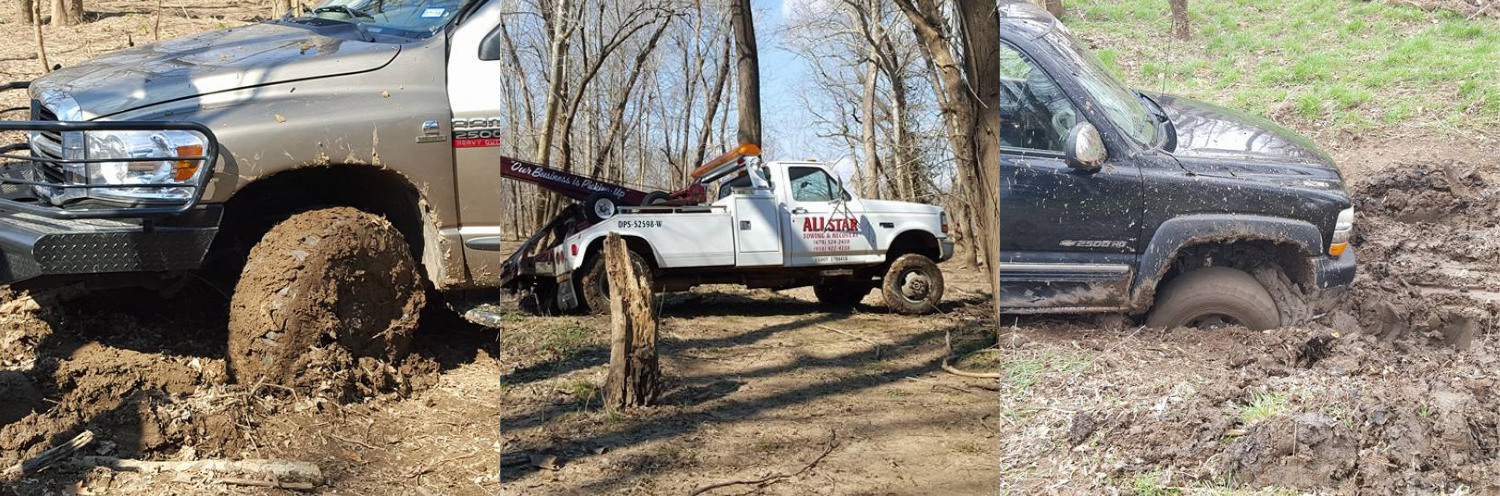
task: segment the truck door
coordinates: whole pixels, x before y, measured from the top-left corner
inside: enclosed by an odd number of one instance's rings
[[[1115,153],[1097,172],[1069,168],[1062,150],[1070,129],[1088,117],[1046,72],[1018,50],[1002,42],[1000,195],[1001,207],[1001,305],[1011,309],[1035,309],[1065,307],[1081,309],[1115,309],[1125,304],[1141,226],[1141,173],[1130,157]]]
[[[447,72],[447,90],[452,116],[451,122],[434,122],[431,131],[418,139],[451,141],[453,147],[458,203],[458,226],[442,228],[443,236],[462,239],[464,254],[472,280],[476,284],[498,284],[503,260],[510,254],[500,246],[504,218],[507,183],[501,176],[501,158],[511,144],[498,139],[500,129],[516,119],[506,113],[516,110],[502,101],[502,53],[507,33],[500,30],[506,2],[490,2],[481,6],[451,33]],[[517,233],[523,238],[531,233]]]
[[[772,185],[761,167],[751,165],[747,170],[754,171],[754,177],[748,173],[724,183],[721,189],[719,205],[727,203],[734,215],[736,243],[736,267],[780,266],[784,261],[781,239],[781,216],[777,198]]]
[[[785,242],[788,266],[842,265],[859,262],[859,258],[872,253],[873,230],[858,213],[863,211],[858,201],[842,189],[824,167],[809,164],[805,165],[786,165],[785,170],[787,187],[782,193],[786,205]]]

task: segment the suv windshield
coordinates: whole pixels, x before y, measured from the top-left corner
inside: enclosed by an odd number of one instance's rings
[[[305,16],[297,18],[292,21],[314,24],[328,21],[357,24],[363,32],[412,38],[427,37],[439,30],[448,20],[473,0],[326,0],[307,12]]]
[[[1154,117],[1142,104],[1135,93],[1121,83],[1105,65],[1090,53],[1069,33],[1062,29],[1054,29],[1045,37],[1066,59],[1064,66],[1069,68],[1075,78],[1096,101],[1116,127],[1140,144],[1154,146],[1157,140],[1158,129]]]

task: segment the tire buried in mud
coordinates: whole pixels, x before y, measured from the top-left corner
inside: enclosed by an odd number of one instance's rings
[[[425,302],[424,287],[405,238],[385,218],[345,206],[298,213],[272,228],[252,249],[234,292],[230,307],[228,368],[236,381],[243,384],[263,382],[294,387],[303,386],[300,375],[308,367],[306,355],[313,349],[340,347],[355,357],[372,357],[393,363],[406,355]]]
[[[1205,327],[1204,321],[1218,318],[1222,324],[1237,324],[1253,330],[1263,330],[1279,327],[1281,322],[1279,310],[1269,291],[1248,272],[1228,267],[1204,267],[1189,272],[1169,281],[1157,296],[1156,302],[1146,321],[1147,326],[1169,329],[1179,327]]]

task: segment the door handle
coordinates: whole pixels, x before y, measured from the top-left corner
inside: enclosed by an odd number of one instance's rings
[[[792,208],[791,213],[796,214],[804,214],[808,212],[809,211],[805,208],[801,207],[797,207],[793,209]]]

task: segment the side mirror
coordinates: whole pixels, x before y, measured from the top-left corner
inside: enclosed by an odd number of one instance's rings
[[[1098,130],[1091,124],[1084,121],[1075,125],[1070,132],[1065,145],[1066,160],[1069,166],[1075,169],[1092,172],[1099,170],[1102,165],[1107,158],[1107,151]]]

